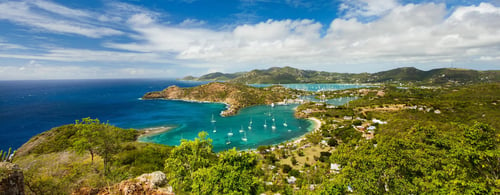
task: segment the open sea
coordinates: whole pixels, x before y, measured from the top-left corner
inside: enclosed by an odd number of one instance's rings
[[[262,145],[275,144],[301,136],[313,128],[313,123],[308,120],[294,118],[293,112],[296,105],[274,106],[255,106],[243,109],[238,115],[229,117],[220,117],[219,114],[227,105],[215,103],[198,103],[168,100],[141,100],[142,95],[150,91],[159,91],[171,85],[183,87],[196,86],[207,82],[191,82],[161,79],[111,79],[107,80],[54,80],[32,81],[0,81],[0,149],[6,150],[10,147],[17,148],[27,141],[33,136],[57,126],[73,123],[75,120],[87,117],[96,118],[122,128],[133,128],[137,129],[161,127],[174,127],[169,132],[143,138],[139,140],[170,145],[178,145],[181,139],[194,139],[201,130],[209,133],[209,138],[213,140],[214,150],[219,151],[235,147],[239,149],[250,149]],[[330,102],[339,105],[345,103],[351,99],[345,98],[341,100],[335,100]]]

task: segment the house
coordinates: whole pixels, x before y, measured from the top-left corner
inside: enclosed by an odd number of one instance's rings
[[[341,167],[340,165],[335,163],[331,163],[330,165],[330,169],[332,173],[337,173],[341,170],[340,166]]]
[[[372,132],[377,128],[374,126],[370,126],[366,129],[370,132]]]
[[[372,119],[373,124],[374,123],[383,124],[387,124],[387,122],[376,119]]]

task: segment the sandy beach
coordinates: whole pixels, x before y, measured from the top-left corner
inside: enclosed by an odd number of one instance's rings
[[[169,126],[162,126],[158,127],[153,127],[149,128],[139,129],[140,133],[141,133],[139,137],[146,137],[155,135],[163,133],[170,130],[174,128],[175,127]]]
[[[318,118],[312,117],[310,117],[306,119],[313,121],[314,125],[314,129],[310,132],[318,131],[321,127],[322,122]],[[305,137],[308,133],[305,134],[295,139],[291,140],[291,143],[296,144],[300,143],[302,140],[306,139]]]

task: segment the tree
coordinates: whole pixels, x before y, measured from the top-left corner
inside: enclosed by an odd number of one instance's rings
[[[91,158],[92,163],[94,159],[94,155],[98,155],[102,157],[104,165],[104,174],[108,176],[110,169],[110,163],[114,154],[118,152],[120,140],[119,139],[121,133],[119,129],[107,123],[102,123],[97,119],[92,119],[89,117],[87,118],[83,118],[81,122],[77,120],[75,126],[77,129],[75,139],[73,146],[77,152],[82,153],[85,151],[89,151]]]
[[[208,133],[204,132],[199,132],[198,137],[194,141],[190,141],[183,139],[180,145],[171,150],[169,157],[165,161],[165,170],[167,179],[171,181],[171,184],[175,189],[180,190],[187,192],[191,191],[191,186],[193,181],[194,173],[197,169],[208,168],[213,160],[216,159],[216,155],[213,153],[211,144],[212,140],[207,138]]]

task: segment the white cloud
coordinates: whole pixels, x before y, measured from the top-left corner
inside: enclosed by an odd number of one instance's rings
[[[36,0],[36,1],[31,2],[39,8],[43,9],[50,12],[56,13],[63,16],[68,17],[89,17],[92,15],[88,13],[87,12],[75,9],[73,9],[53,3],[49,1]]]
[[[124,34],[121,31],[110,28],[92,24],[92,21],[85,22],[84,21],[65,19],[58,16],[61,15],[69,17],[86,16],[91,14],[80,10],[76,10],[48,2],[36,1],[34,3],[19,1],[21,2],[4,2],[0,3],[0,20],[7,20],[17,24],[19,24],[39,30],[47,31],[56,33],[73,34],[81,35],[93,38],[99,38],[104,36],[119,35]],[[38,11],[34,8],[41,8],[47,11],[58,14],[56,15],[46,13]]]
[[[92,37],[112,36],[122,33],[104,25],[92,25],[97,21],[118,23],[130,40],[109,39],[101,45],[107,49],[90,50],[60,47],[53,47],[36,54],[16,53],[2,50],[0,58],[3,58],[71,63],[111,64],[121,66],[112,70],[117,74],[136,76],[151,74],[156,76],[155,69],[176,65],[179,69],[217,70],[231,72],[274,66],[292,66],[305,69],[316,69],[332,71],[378,71],[383,67],[416,66],[421,68],[463,64],[471,68],[480,64],[489,67],[498,67],[500,63],[500,21],[500,8],[487,3],[471,6],[457,7],[450,11],[444,4],[427,3],[415,4],[399,4],[395,1],[379,1],[358,0],[345,3],[339,8],[346,12],[346,17],[337,18],[325,26],[313,20],[269,20],[254,24],[243,24],[221,30],[207,28],[205,22],[189,18],[178,24],[170,24],[166,21],[162,21],[159,14],[139,7],[121,3],[109,3],[110,8],[102,18],[94,17],[91,12],[84,12],[92,15],[93,20],[81,22],[73,20],[53,21],[53,15],[46,15],[32,11],[30,3],[0,3],[1,18],[32,27],[37,27],[58,33],[71,33]],[[63,8],[52,12],[69,17],[80,14],[73,9],[67,10]],[[17,45],[0,41],[0,48],[22,49]],[[23,65],[23,72],[33,69],[33,66]],[[376,18],[369,20],[364,20],[372,15]],[[46,18],[49,24],[40,22]],[[19,66],[11,70],[21,71]],[[152,67],[143,67],[144,62]],[[99,72],[106,69],[94,69]],[[381,2],[385,2],[387,6],[383,6]]]

